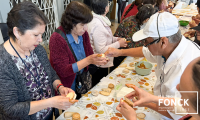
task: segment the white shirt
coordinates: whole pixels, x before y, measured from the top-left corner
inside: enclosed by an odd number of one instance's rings
[[[167,96],[173,96],[175,95],[175,91],[177,91],[176,86],[180,83],[180,79],[183,72],[189,63],[196,58],[200,56],[200,51],[194,43],[182,36],[182,38],[179,44],[176,48],[171,54],[165,63],[164,62],[164,58],[161,57],[163,56],[153,56],[147,47],[143,47],[143,53],[147,60],[153,63],[157,63],[157,68],[156,66],[155,71],[157,78],[157,80],[154,87],[154,95],[158,96],[161,95],[161,91],[162,92],[162,96],[166,97]],[[161,73],[163,77],[164,75],[164,81],[161,86],[161,82],[160,79]]]

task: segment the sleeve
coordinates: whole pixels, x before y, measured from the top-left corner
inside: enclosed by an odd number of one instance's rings
[[[113,43],[109,45],[106,45],[107,41],[106,33],[105,30],[104,26],[100,25],[99,26],[98,25],[94,31],[93,36],[94,42],[94,46],[98,54],[99,53],[105,53],[109,47],[118,48],[120,47],[120,45],[118,41]]]
[[[118,37],[114,37],[113,35],[113,42],[117,42],[118,41]]]
[[[59,34],[54,32],[50,38],[49,46],[50,52],[50,60],[52,65],[54,69],[57,73],[59,76],[66,77],[70,76],[74,74],[72,66],[72,64],[70,64],[69,59],[69,55],[67,51],[67,44],[63,38]]]
[[[78,69],[77,63],[73,63],[72,66],[74,74],[75,72],[76,74],[79,70]]]
[[[30,101],[20,102],[18,101],[18,97],[20,96],[18,92],[19,92],[18,87],[17,89],[16,82],[18,82],[13,80],[12,78],[15,78],[14,74],[12,77],[11,79],[10,75],[9,71],[8,69],[4,69],[6,65],[4,63],[3,67],[1,64],[0,71],[0,82],[1,80],[0,89],[0,108],[1,114],[5,114],[3,115],[8,116],[12,119],[19,119],[23,117],[23,118],[27,118],[30,110]],[[19,91],[23,92],[22,90]]]
[[[142,50],[144,55],[147,60],[153,63],[157,63],[157,61],[156,56],[153,56],[147,47],[143,47],[143,49]]]

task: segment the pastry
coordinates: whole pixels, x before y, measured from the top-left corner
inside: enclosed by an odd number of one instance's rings
[[[92,93],[92,95],[97,96],[99,95],[97,94],[99,94],[97,90],[93,90]]]
[[[126,69],[130,70],[134,70],[135,69],[131,67],[126,67]],[[130,64],[128,65],[130,66]]]
[[[134,67],[135,66],[135,62],[131,62],[129,65],[130,67]]]
[[[137,114],[137,118],[142,119],[143,119],[147,116],[143,113],[137,113],[136,116]]]
[[[124,69],[122,72],[126,74],[130,72],[129,71],[128,69]]]
[[[127,64],[123,64],[118,67],[127,67]]]
[[[113,89],[107,88],[102,88],[102,92],[103,91],[110,93],[112,90]]]
[[[114,84],[110,83],[108,86],[108,88],[112,89],[110,90],[114,89],[115,85],[114,87]]]
[[[80,114],[78,113],[74,113],[72,116],[72,120],[80,120]]]
[[[76,112],[65,112],[64,114],[64,118],[68,118],[73,116],[72,115]]]
[[[127,98],[125,96],[123,101],[127,103],[129,106],[133,107],[133,102]]]
[[[75,94],[74,92],[69,92],[71,93],[68,93],[66,97],[71,98],[69,99],[73,99]]]
[[[105,96],[109,96],[111,94],[109,92],[101,91],[99,93]]]

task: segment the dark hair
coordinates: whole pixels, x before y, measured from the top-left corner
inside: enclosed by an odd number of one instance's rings
[[[77,1],[71,1],[73,2],[69,2],[71,3],[67,5],[66,9],[62,15],[61,21],[61,25],[64,29],[64,30],[67,34],[71,33],[71,31],[75,25],[76,26],[78,23],[82,23],[85,24],[90,22],[93,18],[91,11],[85,4]]]
[[[102,15],[105,13],[105,9],[107,5],[108,7],[108,0],[92,0],[92,8],[93,12],[97,14]]]
[[[135,17],[136,17],[136,22],[137,20],[138,26],[139,26],[143,24],[143,21],[147,20],[146,19],[151,17],[156,11],[152,5],[150,4],[145,4],[147,5],[143,5],[139,10]]]
[[[14,6],[8,14],[7,21],[8,28],[8,32],[9,36],[13,38],[14,42],[15,40],[15,36],[13,32],[13,28],[16,27],[18,28],[19,32],[23,35],[27,29],[28,30],[33,29],[36,25],[41,24],[45,24],[45,26],[49,22],[47,18],[41,10],[33,3],[29,1],[24,1]]]
[[[141,7],[144,5],[147,4],[155,5],[156,4],[156,0],[142,0],[142,2],[138,7],[138,11],[140,8]]]
[[[200,89],[200,59],[195,63],[194,64],[192,70],[192,76],[194,83],[194,84],[198,91],[198,95],[199,97]],[[197,100],[197,96],[195,96],[195,97],[191,99],[192,106],[196,109],[197,109],[197,104],[196,106]],[[200,96],[198,99],[198,115],[200,115]]]
[[[127,11],[125,13],[123,17],[124,20],[125,18],[125,17],[134,6],[135,4],[137,6],[141,4],[142,2],[142,0],[136,0],[134,1],[133,1],[131,5]]]
[[[160,4],[161,5],[163,1],[163,0],[157,0],[156,5],[159,9]]]
[[[196,4],[199,9],[200,9],[200,0],[197,0],[197,3]],[[200,10],[198,11],[199,13],[200,11]]]

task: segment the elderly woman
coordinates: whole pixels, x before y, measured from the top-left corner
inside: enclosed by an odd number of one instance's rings
[[[136,16],[131,16],[123,20],[119,25],[114,35],[114,36],[118,37],[122,37],[126,38],[127,41],[130,41],[127,48],[131,48],[140,47],[144,45],[144,41],[134,42],[133,43],[132,37],[134,33],[143,28],[146,24],[146,23],[149,19],[156,11],[157,10],[153,8],[153,5],[149,4],[148,4],[141,6]],[[119,56],[114,58],[114,64],[117,66],[123,61],[126,56]]]
[[[8,14],[7,21],[9,36],[11,38],[4,43],[0,45],[0,85],[0,119],[3,120],[53,120],[53,108],[57,108],[66,110],[72,103],[69,102],[69,98],[64,97],[70,92],[75,92],[69,88],[64,87],[58,77],[56,73],[51,66],[49,61],[45,49],[38,43],[42,42],[42,35],[45,31],[45,28],[48,21],[43,12],[38,9],[33,3],[29,2],[22,2],[13,7],[11,11]],[[54,97],[54,90],[59,91],[62,96],[58,96]]]
[[[126,41],[122,38],[117,37],[113,37],[112,32],[110,28],[111,24],[110,20],[106,17],[106,15],[109,11],[109,7],[108,0],[93,0],[92,3],[92,8],[93,12],[92,13],[94,18],[93,19],[88,25],[88,30],[90,38],[90,40],[94,53],[104,53],[110,47],[117,48],[122,47],[126,47],[127,45]],[[108,67],[112,67],[113,65],[113,57],[110,57],[110,61],[105,65],[100,67],[97,72],[93,75],[93,83],[95,79],[95,83],[93,85],[97,84],[100,80],[102,78],[108,74]],[[115,67],[117,67],[116,65]]]
[[[87,68],[84,70],[88,70],[88,65],[93,64],[99,65],[103,65],[107,63],[106,58],[101,58],[97,57],[97,54],[93,54],[93,50],[92,49],[87,31],[87,23],[88,23],[93,19],[90,9],[83,3],[75,1],[72,1],[67,7],[65,11],[62,16],[61,22],[61,26],[58,29],[62,31],[66,36],[71,47],[77,59],[77,63],[76,61],[71,50],[70,49],[67,42],[66,41],[59,33],[55,32],[52,35],[50,39],[50,45],[49,43],[50,51],[50,60],[51,64],[57,73],[61,80],[64,85],[64,86],[71,87],[75,92],[76,90],[76,77],[78,72],[83,72],[84,68]],[[79,96],[80,98],[80,94],[78,94]]]
[[[172,108],[176,109],[177,113],[180,113],[184,115],[184,113],[188,113],[188,114],[192,113],[196,113],[198,114],[193,114],[185,116],[178,120],[195,120],[195,119],[189,119],[192,117],[197,119],[198,120],[200,119],[199,112],[198,113],[197,112],[199,107],[200,107],[200,103],[198,102],[200,99],[196,93],[195,91],[200,92],[200,80],[199,82],[200,76],[200,70],[199,72],[200,66],[200,57],[199,57],[190,62],[190,63],[186,68],[183,73],[181,77],[180,83],[176,87],[178,91],[180,91],[181,95],[181,100],[178,98],[166,98],[152,95],[142,89],[140,89],[137,87],[133,86],[133,88],[136,90],[133,92],[129,93],[126,97],[133,100],[134,103],[133,106],[145,106],[149,104],[156,104],[156,106],[158,106],[162,109],[160,112],[161,114],[165,113],[161,111],[166,111],[163,109],[169,110],[174,110],[170,108]],[[122,101],[120,101],[120,103],[117,107],[116,109],[120,112],[121,112],[124,117],[128,120],[136,120],[136,113],[133,108],[129,106],[129,105]],[[176,102],[176,106],[173,106],[174,103],[170,103],[171,100],[176,101],[182,102],[180,103]],[[161,103],[159,103],[160,99],[162,101],[169,101],[167,102],[169,103],[165,102],[165,104]],[[185,102],[184,103],[185,105],[180,106],[180,104],[183,104],[183,101],[186,101],[184,100],[188,101],[186,105]],[[138,100],[135,100],[134,97],[138,96]],[[167,105],[173,105],[171,106],[165,106]],[[193,92],[192,95],[190,92]],[[159,110],[155,110],[158,111],[159,113]],[[186,91],[188,91],[189,92],[185,92]],[[186,108],[185,109],[185,110],[182,109]],[[181,92],[182,91],[184,91],[184,92]]]

